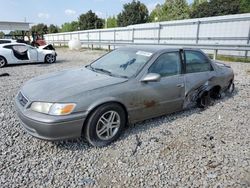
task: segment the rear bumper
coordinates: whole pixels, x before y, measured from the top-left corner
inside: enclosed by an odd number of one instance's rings
[[[38,113],[33,112],[26,114],[25,115],[25,110],[23,110],[17,100],[16,99],[16,104],[17,114],[20,120],[21,124],[25,131],[26,131],[31,135],[37,138],[45,140],[61,140],[75,138],[81,137],[82,133],[82,130],[85,119],[84,115],[81,117],[75,117],[69,116],[60,121],[55,121],[54,116],[53,116],[42,114],[43,118],[35,116],[34,115]],[[34,117],[30,117],[32,113]],[[38,117],[41,120],[37,121]],[[44,119],[44,121],[42,121],[42,119]],[[54,119],[49,119],[52,118]]]

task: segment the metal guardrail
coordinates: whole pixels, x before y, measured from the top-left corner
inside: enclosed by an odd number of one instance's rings
[[[223,51],[232,51],[231,54],[241,54],[238,56],[245,56],[246,58],[249,56],[248,51],[250,51],[250,14],[245,14],[243,15],[234,15],[211,18],[184,20],[165,22],[160,22],[151,24],[131,26],[119,28],[107,29],[101,29],[58,33],[45,35],[46,41],[49,43],[60,45],[67,45],[69,41],[74,38],[80,40],[83,45],[91,46],[92,49],[95,44],[100,47],[105,45],[110,50],[111,46],[134,45],[163,45],[167,47],[186,48],[197,48],[207,50],[213,50],[215,59],[219,50]],[[231,32],[232,27],[235,29]],[[239,53],[235,53],[236,51],[240,51]]]
[[[191,48],[208,50],[212,50],[214,51],[214,55],[213,58],[216,59],[218,54],[218,50],[231,51],[246,51],[246,52],[250,51],[250,44],[242,45],[234,45],[214,44],[184,44],[164,43],[133,43],[133,41],[119,41],[114,42],[108,41],[85,41],[81,40],[81,43],[84,45],[90,45],[90,47],[93,51],[94,47],[94,45],[104,46],[108,46],[108,50],[110,51],[111,50],[111,46],[117,46],[142,45],[152,45],[152,46],[156,45],[161,46],[165,46],[169,48]],[[50,41],[53,42],[55,44],[61,44],[65,45],[68,41],[63,41],[60,40],[56,41]]]

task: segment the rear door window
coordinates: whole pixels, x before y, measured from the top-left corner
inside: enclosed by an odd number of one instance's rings
[[[196,51],[191,51],[187,50],[186,52],[185,50],[186,67],[186,73],[191,73],[202,72],[211,71],[212,69],[210,62],[207,57],[200,52]]]

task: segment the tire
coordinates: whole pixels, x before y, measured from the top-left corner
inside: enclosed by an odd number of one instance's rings
[[[56,56],[52,54],[49,54],[45,56],[45,63],[47,63],[51,64],[55,62],[56,60]]]
[[[229,94],[233,94],[233,93],[235,89],[235,87],[234,82],[230,82],[229,87],[228,85],[227,91]]]
[[[203,108],[203,109],[209,106],[211,103],[210,91],[206,91],[208,92],[204,92],[197,100],[197,104],[199,108]]]
[[[4,57],[0,56],[0,68],[1,68],[7,65],[7,61]]]
[[[96,147],[103,147],[108,145],[119,138],[125,127],[126,123],[126,117],[124,109],[120,105],[115,103],[110,103],[112,104],[106,104],[102,105],[99,107],[90,115],[84,128],[84,135],[87,141],[92,145]]]

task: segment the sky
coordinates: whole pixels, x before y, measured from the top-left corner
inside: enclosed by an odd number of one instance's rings
[[[125,3],[131,2],[133,0],[0,0],[0,21],[26,21],[35,24],[41,23],[50,24],[54,24],[60,26],[65,22],[69,22],[77,19],[81,13],[85,13],[90,9],[97,14],[100,18],[105,18],[108,16],[116,15],[122,11],[123,5]],[[139,0],[147,6],[150,12],[154,8],[156,4],[165,2],[163,0]],[[192,0],[188,0],[189,4]]]

